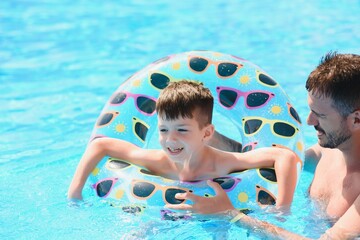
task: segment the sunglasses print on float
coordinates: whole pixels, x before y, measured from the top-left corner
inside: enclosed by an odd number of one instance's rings
[[[167,74],[162,72],[153,72],[149,74],[149,81],[151,86],[158,90],[162,90],[167,87],[170,83],[171,82],[177,82],[182,80],[184,79],[175,79],[171,77]],[[199,81],[189,80],[188,81],[198,82]]]
[[[132,120],[132,126],[134,135],[143,143],[144,143],[147,135],[148,129],[149,131],[150,126],[143,121],[135,117],[133,117]]]
[[[264,180],[271,183],[277,183],[277,179],[275,170],[272,168],[258,168],[260,169],[256,169],[258,175]]]
[[[270,192],[266,189],[258,185],[256,185],[256,202],[261,206],[272,205],[276,205],[276,197]]]
[[[106,164],[106,165],[109,169],[113,169],[116,170],[116,169],[121,170],[119,169],[124,170],[130,167],[131,165],[132,167],[132,164],[125,161],[119,160],[121,159],[108,158],[108,160]]]
[[[278,83],[273,79],[269,76],[259,71],[256,71],[256,80],[262,85],[269,87],[277,87],[278,85]]]
[[[289,115],[296,121],[300,124],[302,124],[301,120],[297,112],[292,106],[290,103],[287,103],[287,107]]]
[[[191,71],[192,71],[196,73],[201,73],[207,70],[207,69],[212,63],[216,68],[216,73],[218,77],[223,78],[228,78],[234,76],[237,72],[237,71],[243,67],[243,65],[239,63],[234,62],[222,61],[214,61],[204,57],[196,56],[189,56],[188,65]]]
[[[246,136],[252,136],[259,132],[265,124],[270,124],[272,134],[279,137],[288,138],[292,138],[299,130],[297,127],[292,124],[291,123],[280,120],[274,120],[258,117],[246,117],[242,119],[244,132]]]
[[[185,200],[175,198],[175,195],[178,193],[192,192],[192,190],[175,186],[163,186],[156,184],[155,183],[143,180],[133,180],[131,184],[131,192],[133,196],[134,197],[141,200],[145,200],[150,198],[154,195],[156,191],[161,190],[164,202],[170,204],[179,204],[184,202]]]
[[[124,170],[130,167],[134,167],[138,168],[140,173],[153,176],[157,176],[157,175],[151,172],[146,169],[144,169],[134,164],[132,164],[122,160],[113,158],[109,158],[106,163],[106,167],[110,170]]]
[[[118,178],[105,178],[92,185],[92,188],[95,189],[97,196],[101,197],[102,198],[106,198],[110,193],[113,188],[113,187],[118,180]]]
[[[258,143],[259,142],[252,142],[246,145],[242,148],[242,152],[247,152],[255,149],[255,148]]]
[[[228,177],[220,177],[212,179],[212,181],[218,183],[222,188],[225,192],[229,192],[233,190],[241,180],[240,178]]]
[[[110,125],[113,120],[119,115],[119,112],[115,111],[107,111],[109,112],[102,113],[99,117],[96,123],[96,127],[98,128],[103,127]]]
[[[219,102],[223,107],[230,110],[231,109],[235,106],[237,102],[240,97],[244,97],[245,101],[245,104],[246,108],[251,109],[256,109],[261,107],[267,104],[275,95],[276,94],[270,93],[272,92],[257,90],[259,91],[253,91],[243,92],[237,89],[227,87],[223,87],[219,86],[216,90],[218,94]]]
[[[180,81],[180,79],[176,79],[176,80],[172,78],[168,75],[164,73],[160,72],[153,72],[149,74],[149,79],[150,85],[157,89],[158,90],[162,90],[165,88],[172,82]]]
[[[155,114],[155,111],[156,99],[152,97],[146,95],[140,94],[131,94],[133,93],[122,91],[124,92],[118,92],[114,94],[111,98],[110,103],[112,105],[120,105],[124,103],[130,96],[134,99],[135,105],[138,111],[145,115],[150,116]]]

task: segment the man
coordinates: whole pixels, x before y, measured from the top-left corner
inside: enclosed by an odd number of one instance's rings
[[[330,218],[335,219],[335,224],[322,235],[320,239],[350,239],[360,236],[360,56],[352,54],[340,54],[329,52],[321,61],[319,65],[309,76],[305,86],[308,91],[308,103],[311,110],[307,120],[308,124],[314,126],[319,142],[306,151],[306,164],[316,164],[313,181],[309,188],[310,197],[319,202]],[[224,191],[216,184],[209,182],[217,194],[214,198],[203,198],[190,193],[180,194],[179,198],[191,199],[195,204],[172,207],[191,210],[201,213],[212,213],[230,210],[230,215],[235,216],[233,220],[252,227],[258,226],[266,230],[274,236],[289,239],[302,239],[302,237],[268,223],[257,220],[237,212],[231,204]],[[211,205],[211,212],[208,211]]]
[[[317,130],[318,143],[306,151],[306,160],[317,162],[314,178],[310,187],[310,197],[317,199],[321,202],[329,216],[338,219],[332,228],[328,230],[328,234],[332,237],[342,239],[347,238],[349,234],[360,234],[360,55],[330,53],[323,58],[321,63],[310,75],[306,84],[306,88],[309,92],[308,97],[308,102],[310,109],[310,113],[306,122]]]

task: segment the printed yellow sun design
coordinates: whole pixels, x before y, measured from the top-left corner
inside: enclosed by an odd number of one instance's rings
[[[115,198],[117,199],[121,199],[124,195],[124,190],[122,189],[118,189],[115,194]]]
[[[137,87],[139,87],[141,84],[141,79],[136,79],[132,81],[132,86]]]
[[[296,146],[299,151],[303,151],[304,147],[303,143],[304,142],[300,141],[296,143]]]
[[[277,105],[272,105],[269,111],[270,114],[273,115],[277,115],[281,114],[283,110],[281,106]]]
[[[221,57],[223,54],[219,52],[213,52],[213,56],[217,57]]]
[[[243,203],[247,202],[249,198],[248,194],[245,192],[240,192],[238,195],[238,200]]]
[[[250,84],[252,79],[251,75],[247,69],[241,68],[239,71],[240,77],[239,75],[238,81],[240,85],[246,85]]]
[[[95,176],[99,174],[100,170],[98,167],[95,167],[91,173],[94,177]]]
[[[172,67],[174,70],[178,70],[182,67],[181,66],[180,62],[177,62],[173,64]]]
[[[242,75],[239,79],[240,84],[245,85],[249,84],[250,80],[251,80],[250,77],[251,76],[246,75]]]
[[[119,122],[115,124],[114,125],[114,133],[118,135],[123,135],[127,133],[128,126],[126,126],[126,124]]]

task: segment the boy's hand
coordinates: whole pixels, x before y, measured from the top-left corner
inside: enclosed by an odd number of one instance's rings
[[[202,197],[189,192],[185,193],[180,193],[176,194],[176,199],[190,200],[194,203],[192,205],[183,203],[181,204],[166,204],[165,207],[167,208],[181,210],[186,210],[202,214],[210,214],[219,213],[230,210],[233,210],[234,208],[232,204],[225,191],[221,187],[218,183],[208,180],[207,183],[215,192],[215,197]]]
[[[69,188],[68,191],[67,197],[69,201],[70,200],[76,201],[83,200],[82,195],[82,189],[80,189],[80,190],[73,186],[75,185],[72,183]]]

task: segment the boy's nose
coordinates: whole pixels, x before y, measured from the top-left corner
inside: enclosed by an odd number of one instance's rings
[[[176,138],[176,134],[175,134],[171,132],[169,132],[167,140],[170,141],[174,141],[178,138]]]

